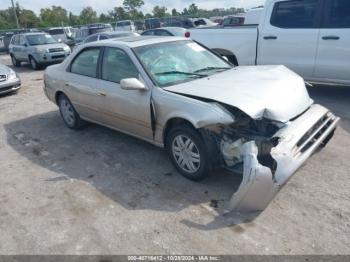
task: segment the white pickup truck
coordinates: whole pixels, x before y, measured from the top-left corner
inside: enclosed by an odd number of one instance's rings
[[[220,29],[216,28],[196,29],[190,30],[191,38],[214,50],[221,55],[226,57],[233,63],[237,65],[268,65],[283,64],[298,73],[307,81],[315,83],[350,85],[350,0],[267,0],[258,25],[249,25]]]

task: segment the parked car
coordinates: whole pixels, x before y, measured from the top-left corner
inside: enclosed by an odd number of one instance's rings
[[[283,64],[299,74],[309,82],[350,85],[350,1],[346,0],[269,0],[262,10],[261,19],[258,26],[245,26],[226,29],[212,29],[190,30],[191,38],[211,48],[227,58],[236,65],[274,65]]]
[[[55,27],[53,28],[49,28],[45,31],[48,33],[52,36],[58,41],[56,42],[61,42],[65,43],[70,46],[73,46],[74,44],[74,38],[73,34],[72,27]]]
[[[307,91],[303,79],[283,66],[235,67],[217,54],[189,39],[177,37],[136,37],[124,39],[95,42],[82,46],[61,64],[48,67],[44,73],[45,93],[50,100],[58,105],[65,124],[73,130],[82,127],[83,121],[89,121],[107,126],[134,136],[161,147],[165,147],[174,166],[184,176],[193,180],[203,179],[215,169],[221,167],[236,172],[243,165],[243,180],[239,190],[235,193],[231,202],[231,208],[237,210],[263,210],[281,188],[315,151],[326,145],[333,135],[339,119],[322,106],[314,104]]]
[[[99,23],[101,24],[91,24],[79,27],[80,28],[76,28],[72,29],[75,31],[75,37],[74,39],[76,44],[78,44],[84,41],[88,36],[98,33],[104,32],[108,32],[113,31],[113,27],[109,24],[103,24]]]
[[[145,36],[149,35],[160,36],[174,36],[187,37],[189,36],[187,31],[185,28],[177,27],[162,27],[162,28],[147,30],[145,31],[140,35]]]
[[[194,28],[195,26],[195,25],[192,19],[185,17],[167,17],[169,18],[165,18],[164,25],[162,26],[167,27],[179,27],[188,29],[190,28]]]
[[[241,16],[233,15],[231,16],[227,16],[225,17],[220,25],[220,26],[225,27],[232,26],[243,25],[245,21],[245,16]]]
[[[145,19],[145,28],[148,29],[152,29],[161,27],[161,22],[159,18],[148,18],[150,19]]]
[[[59,43],[50,35],[46,33],[26,33],[22,34],[18,34],[13,36],[10,43],[9,47],[9,51],[12,61],[13,65],[17,67],[21,66],[21,62],[28,62],[31,64],[32,68],[36,70],[40,68],[42,64],[58,63],[62,62],[65,58],[69,56],[71,52],[71,50],[69,46],[63,43]]]
[[[0,95],[13,92],[12,93],[16,92],[20,89],[21,83],[21,81],[19,77],[15,71],[8,67],[2,64],[0,64]]]
[[[196,27],[214,27],[218,25],[218,23],[213,22],[210,20],[206,18],[193,18],[193,22]]]
[[[134,22],[130,20],[126,20],[122,21],[118,21],[116,24],[115,30],[118,31],[129,31],[134,32],[136,31]]]
[[[81,44],[86,44],[92,42],[104,40],[109,39],[119,38],[126,37],[136,36],[140,36],[140,34],[134,32],[120,31],[112,31],[110,32],[105,32],[94,34],[88,37],[82,42],[78,44],[74,47],[74,49],[78,48]]]

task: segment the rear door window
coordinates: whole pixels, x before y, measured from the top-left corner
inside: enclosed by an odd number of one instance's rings
[[[97,76],[97,70],[98,60],[100,52],[100,48],[90,48],[84,50],[78,54],[76,58],[72,61],[70,72],[73,73],[77,74],[96,78]]]
[[[350,0],[331,0],[333,1],[329,1],[328,0],[326,9],[328,12],[326,22],[324,27],[327,28],[350,28]]]
[[[292,1],[277,2],[274,7],[273,13],[271,19],[271,25],[282,28],[313,28],[317,27],[317,17],[319,8],[321,5],[320,0],[290,0]]]

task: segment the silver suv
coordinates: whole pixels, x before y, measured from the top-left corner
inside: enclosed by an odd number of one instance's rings
[[[12,61],[13,65],[17,67],[21,66],[21,62],[29,62],[34,70],[40,69],[41,65],[45,64],[58,63],[62,62],[71,52],[69,46],[63,43],[59,43],[50,35],[46,33],[25,33],[23,34],[14,35],[11,39],[9,47],[9,51]]]

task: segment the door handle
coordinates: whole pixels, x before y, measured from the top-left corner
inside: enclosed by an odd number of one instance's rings
[[[325,36],[321,38],[324,40],[338,40],[341,38],[338,36]]]
[[[104,92],[98,92],[97,94],[100,96],[104,96],[104,97],[108,95]]]
[[[264,39],[267,40],[276,40],[277,38],[277,36],[271,36],[273,35],[269,36],[265,36]]]

